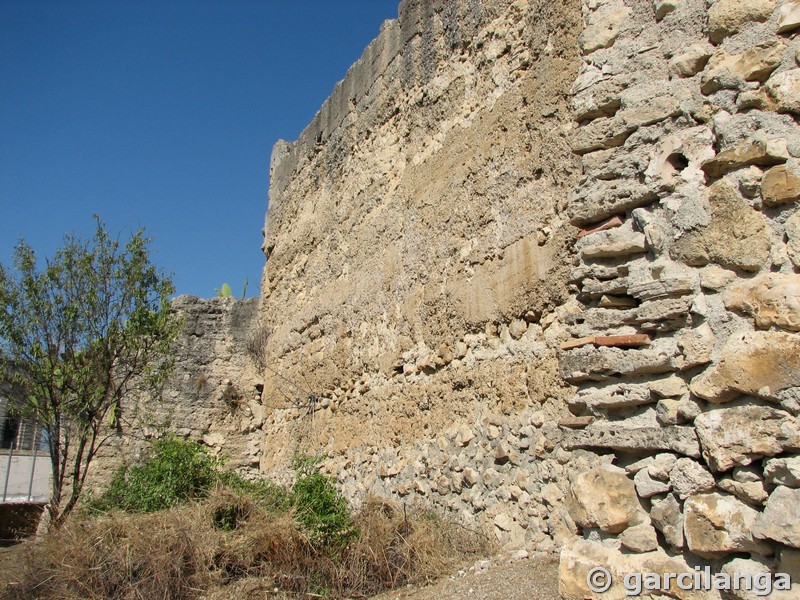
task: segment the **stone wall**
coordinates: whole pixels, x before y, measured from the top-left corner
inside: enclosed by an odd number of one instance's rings
[[[561,447],[590,449],[603,456],[604,465],[570,476],[569,512],[582,534],[562,550],[561,585],[567,598],[588,596],[585,577],[597,565],[611,568],[618,583],[599,598],[625,598],[621,575],[626,572],[690,572],[708,565],[714,573],[789,572],[800,585],[800,424],[797,419],[800,397],[800,266],[797,201],[800,197],[800,127],[800,70],[798,66],[800,3],[766,0],[696,0],[627,1],[611,0],[584,3],[583,59],[572,102],[576,128],[572,147],[581,157],[584,173],[568,209],[572,224],[582,228],[573,255],[574,312],[568,318],[571,339],[562,344],[559,373],[578,390],[567,402],[573,414],[586,417],[587,427],[562,433]],[[670,595],[679,598],[717,598],[720,592],[684,592],[673,583]],[[772,594],[771,598],[798,598],[798,588]],[[741,592],[732,597],[751,598],[755,592]]]
[[[160,398],[148,398],[142,404],[128,398],[121,411],[122,430],[100,452],[93,463],[90,478],[93,485],[101,487],[107,482],[112,472],[121,465],[135,462],[153,439],[170,432],[206,445],[211,454],[225,457],[227,466],[253,478],[258,474],[262,442],[263,408],[260,403],[261,375],[248,350],[258,315],[258,300],[238,300],[231,298],[202,299],[192,296],[180,296],[173,300],[172,307],[183,321],[183,329],[178,338],[174,349],[175,369]]]
[[[586,0],[582,2],[406,0],[296,143],[278,142],[273,153],[259,326],[264,333],[264,469],[281,479],[294,451],[324,452],[347,497],[355,501],[370,493],[437,506],[490,529],[505,545],[562,550],[561,592],[568,598],[587,597],[586,574],[595,565],[615,569],[617,585],[599,598],[625,598],[620,575],[627,571],[787,571],[800,582],[800,303],[800,135],[799,2],[793,0]],[[685,592],[672,586],[671,597],[718,598],[718,593]]]
[[[576,233],[564,213],[579,176],[579,160],[570,149],[571,120],[569,94],[579,66],[580,7],[576,1],[403,1],[397,21],[388,22],[296,143],[277,143],[272,157],[270,201],[264,249],[268,257],[262,282],[262,327],[271,333],[266,347],[264,468],[274,477],[290,476],[286,468],[294,451],[323,452],[331,457],[324,466],[337,477],[347,498],[356,501],[371,493],[390,496],[404,503],[424,502],[461,515],[467,521],[489,524],[503,543],[551,548],[569,533],[560,511],[572,454],[557,450],[547,436],[568,413],[565,400],[572,394],[558,375],[557,346],[566,335],[557,315],[568,294],[569,248]]]

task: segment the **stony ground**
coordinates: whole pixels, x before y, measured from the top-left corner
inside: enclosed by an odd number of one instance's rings
[[[407,588],[386,593],[379,596],[373,600],[393,600],[397,599],[412,600],[468,599],[477,600],[556,600],[558,596],[558,556],[542,554],[503,565],[495,566],[490,563],[488,570],[467,573],[462,576],[457,575],[445,578],[434,584],[420,588]]]
[[[374,596],[371,600],[446,600],[455,599],[478,600],[558,600],[558,559],[557,555],[539,554],[526,559],[512,562],[496,561],[479,561],[476,566],[484,562],[483,568],[463,570],[429,585],[408,587]],[[246,579],[208,594],[204,600],[232,600],[242,598],[273,600],[296,600],[299,596],[278,593],[258,579]]]

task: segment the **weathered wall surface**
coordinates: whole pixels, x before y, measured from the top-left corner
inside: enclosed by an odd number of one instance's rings
[[[617,584],[599,598],[624,598],[623,572],[694,572],[695,565],[724,573],[785,572],[800,585],[800,469],[800,336],[800,257],[797,252],[800,138],[799,2],[766,0],[667,0],[627,2],[585,2],[581,71],[575,85],[573,149],[582,157],[584,174],[568,210],[573,224],[584,229],[574,249],[577,310],[567,319],[571,336],[560,357],[560,375],[579,389],[568,402],[573,413],[595,420],[581,431],[563,432],[563,448],[588,448],[603,455],[608,464],[570,476],[569,512],[581,534],[562,550],[561,585],[567,598],[585,598],[587,572],[600,564],[611,569]],[[678,598],[718,598],[720,593],[682,590],[673,581],[669,595]],[[798,598],[800,586],[769,597]],[[739,591],[730,597],[752,599],[754,592]]]
[[[266,348],[264,468],[276,474],[299,448],[331,454],[327,468],[338,477],[348,498],[356,499],[370,492],[443,505],[468,519],[497,520],[500,538],[542,542],[562,526],[558,512],[532,501],[551,480],[564,480],[566,454],[555,457],[539,429],[566,415],[567,386],[558,378],[556,354],[560,332],[556,312],[567,296],[568,249],[576,230],[567,224],[564,211],[578,176],[578,158],[571,152],[569,90],[580,66],[576,40],[581,17],[578,2],[513,1],[403,1],[398,21],[388,22],[296,143],[275,145],[265,243],[268,258],[262,283],[262,322],[272,333]],[[554,483],[546,490],[557,505],[564,492]],[[309,390],[320,398],[309,403]]]
[[[571,599],[589,596],[585,576],[592,566],[613,567],[618,584],[600,598],[625,598],[620,574],[630,571],[688,571],[707,566],[715,572],[788,571],[800,582],[800,212],[800,56],[800,3],[794,0],[632,0],[437,2],[404,1],[398,21],[388,23],[297,142],[277,144],[273,156],[260,321],[271,333],[266,348],[264,468],[278,474],[296,449],[324,451],[348,498],[374,493],[446,507],[467,520],[490,525],[502,543],[562,549],[562,593]],[[719,598],[718,592],[686,592],[673,586],[669,595],[680,598]]]
[[[207,446],[212,454],[227,457],[227,465],[245,474],[255,475],[258,471],[261,452],[263,411],[260,401],[261,373],[247,351],[258,315],[258,301],[227,298],[202,299],[192,296],[181,296],[173,300],[172,306],[184,324],[174,349],[175,369],[160,399],[148,398],[146,403],[126,402],[121,413],[122,429],[98,455],[93,464],[90,475],[93,483],[103,485],[119,465],[137,461],[151,440],[169,432],[197,441]]]

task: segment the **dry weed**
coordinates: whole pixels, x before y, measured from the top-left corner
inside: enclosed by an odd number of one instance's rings
[[[32,544],[17,579],[0,592],[1,600],[149,600],[153,599],[192,600],[212,595],[227,586],[236,589],[239,582],[258,581],[258,589],[317,594],[324,598],[365,597],[399,586],[427,581],[441,575],[465,555],[486,552],[485,538],[442,521],[377,500],[369,500],[354,518],[360,534],[346,548],[334,550],[314,545],[290,511],[281,513],[268,511],[247,496],[219,488],[208,500],[153,514],[135,515],[116,513],[84,520],[75,519],[40,544]]]

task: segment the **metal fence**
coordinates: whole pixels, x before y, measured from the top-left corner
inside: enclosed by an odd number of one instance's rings
[[[46,431],[34,421],[9,414],[9,401],[0,397],[0,498],[3,503],[45,503],[49,497],[51,472]]]

